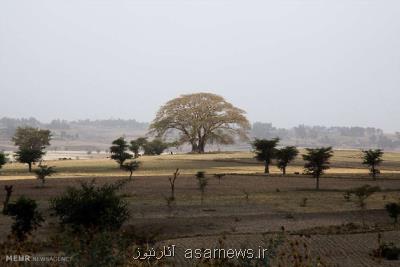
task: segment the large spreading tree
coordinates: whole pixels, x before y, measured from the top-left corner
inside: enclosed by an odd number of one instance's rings
[[[40,161],[45,153],[44,149],[50,145],[51,135],[50,130],[47,130],[30,127],[18,127],[12,139],[15,145],[19,147],[16,153],[16,158],[19,162],[28,164],[29,172],[33,171],[32,170],[32,164],[36,162]]]
[[[159,138],[165,136],[169,133],[176,131],[180,134],[179,143],[190,143],[193,153],[204,153],[206,144],[211,143],[229,144],[234,143],[235,135],[243,139],[247,139],[247,133],[250,128],[249,122],[245,116],[245,112],[229,103],[221,96],[209,93],[196,93],[181,96],[171,100],[161,107],[151,125],[150,126],[150,133],[156,134]]]

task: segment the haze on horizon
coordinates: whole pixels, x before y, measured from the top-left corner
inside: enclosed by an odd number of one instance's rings
[[[133,118],[139,121],[151,121],[160,105],[181,94],[204,91],[220,94],[235,105],[247,111],[249,120],[270,122],[279,127],[290,127],[300,124],[334,126],[368,126],[381,128],[390,132],[400,131],[400,15],[400,1],[358,0],[302,1],[288,0],[284,1],[190,0],[142,0],[32,1],[20,1],[4,0],[0,5],[0,117],[35,117],[40,120],[47,121],[57,118],[72,120],[81,119]]]

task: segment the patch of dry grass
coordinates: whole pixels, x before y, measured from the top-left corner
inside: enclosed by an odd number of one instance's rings
[[[168,175],[177,168],[181,169],[182,174],[193,174],[200,170],[210,173],[231,173],[246,174],[263,173],[263,164],[255,160],[253,154],[249,152],[229,152],[231,153],[195,154],[184,154],[152,156],[144,156],[138,159],[142,164],[140,169],[134,174],[141,176]],[[127,174],[118,168],[117,164],[111,159],[97,157],[93,159],[67,160],[50,160],[45,163],[50,166],[55,166],[58,172],[54,177],[101,177],[105,176],[112,177],[120,177]],[[356,150],[336,150],[334,156],[331,161],[332,168],[326,174],[368,174],[368,169],[361,164],[361,152]],[[28,173],[25,165],[17,163],[6,164],[0,172],[0,179],[6,180],[25,178],[35,178],[32,174]],[[382,173],[391,174],[400,174],[400,153],[386,153],[384,159],[385,160],[381,167]],[[303,162],[299,156],[294,163],[288,167],[288,173],[303,172]],[[279,174],[280,170],[274,166],[271,166],[271,174]],[[305,153],[302,149],[300,153]]]

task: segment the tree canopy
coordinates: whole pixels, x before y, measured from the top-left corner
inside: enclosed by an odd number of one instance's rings
[[[263,161],[265,165],[265,168],[264,173],[268,174],[269,172],[269,166],[276,155],[276,147],[279,142],[279,138],[275,138],[270,140],[266,139],[255,139],[255,140],[252,144],[252,145],[255,150],[256,155],[255,158],[259,161]]]
[[[196,93],[181,96],[171,100],[161,107],[158,112],[150,127],[150,133],[156,134],[159,138],[175,131],[179,133],[179,141],[182,143],[189,143],[192,147],[192,152],[200,153],[204,153],[206,144],[214,142],[215,143],[229,144],[234,142],[234,137],[238,136],[243,139],[247,139],[247,132],[250,128],[250,124],[245,116],[245,112],[229,103],[221,96],[209,93]]]
[[[41,150],[50,145],[51,135],[51,134],[50,130],[38,129],[39,128],[29,127],[18,127],[12,139],[12,140],[15,144],[17,146],[21,148],[35,150]]]
[[[151,141],[148,141],[147,138],[141,137],[131,141],[129,149],[134,153],[135,158],[139,157],[139,152],[141,149],[144,153],[144,155],[158,155],[162,154],[165,150],[173,145],[173,143],[168,143],[159,138],[156,138]]]
[[[319,187],[319,180],[320,176],[324,173],[324,170],[330,169],[329,164],[330,164],[329,159],[333,156],[333,152],[332,147],[322,147],[320,148],[306,148],[307,154],[303,155],[303,160],[307,162],[305,164],[304,166],[306,173],[313,175],[316,179],[316,188],[318,191]]]
[[[16,153],[16,158],[19,162],[23,163],[27,163],[29,168],[30,173],[32,169],[32,163],[38,162],[42,157],[45,154],[44,149],[50,145],[51,135],[50,130],[46,130],[30,127],[18,127],[12,139],[12,140],[17,147],[18,145],[18,149]]]
[[[134,154],[134,157],[137,158],[139,157],[139,153],[140,149],[143,149],[143,146],[148,142],[146,137],[141,137],[131,141],[130,144],[131,144],[129,148]]]
[[[276,154],[277,164],[278,168],[282,170],[283,175],[287,174],[286,173],[286,169],[288,164],[294,160],[297,156],[299,152],[297,148],[293,146],[287,146],[276,150]]]
[[[383,160],[382,157],[384,153],[381,149],[372,149],[364,151],[363,152],[363,162],[361,162],[365,165],[368,165],[370,168],[370,173],[372,176],[374,180],[379,172],[380,171],[376,168],[382,163]]]
[[[132,155],[127,152],[129,147],[128,143],[127,142],[124,138],[125,137],[120,137],[112,142],[112,146],[110,147],[111,159],[114,159],[119,165],[121,169],[125,161],[132,158]]]

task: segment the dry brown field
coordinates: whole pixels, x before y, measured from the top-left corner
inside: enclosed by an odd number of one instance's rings
[[[134,179],[123,188],[121,192],[128,203],[132,215],[128,223],[144,231],[158,231],[157,239],[162,243],[175,244],[179,252],[176,259],[177,266],[194,266],[193,262],[185,260],[182,255],[184,248],[195,248],[210,247],[223,237],[226,247],[258,246],[266,236],[271,236],[280,232],[284,226],[287,241],[302,239],[310,248],[310,253],[315,257],[319,257],[330,266],[400,266],[400,261],[376,260],[369,255],[377,246],[377,236],[380,231],[385,242],[396,242],[400,246],[400,227],[392,224],[384,208],[387,202],[400,202],[400,153],[386,153],[381,174],[375,182],[368,174],[368,170],[360,162],[360,151],[336,151],[331,163],[332,167],[321,179],[321,187],[319,191],[314,190],[315,180],[311,177],[293,172],[302,172],[302,159],[298,159],[289,167],[287,176],[281,176],[278,169],[273,167],[270,176],[262,174],[263,166],[254,160],[251,153],[239,152],[198,155],[165,155],[139,158],[142,164],[140,170],[134,173]],[[69,186],[78,186],[80,182],[95,179],[98,184],[112,182],[127,176],[126,172],[119,170],[115,162],[102,155],[93,155],[93,158],[74,160],[47,160],[45,164],[56,167],[58,173],[48,179],[44,188],[40,188],[37,180],[26,171],[26,166],[17,163],[7,164],[0,172],[0,188],[12,184],[14,188],[13,200],[22,195],[36,199],[41,210],[48,220],[35,234],[35,238],[45,240],[55,228],[56,220],[49,215],[48,201],[61,193]],[[343,196],[344,191],[366,184],[379,186],[381,191],[371,196],[367,201],[367,211],[364,218],[368,226],[365,230],[360,227],[349,229],[341,226],[351,224],[362,225],[362,215],[354,201],[346,201]],[[168,207],[165,199],[169,194],[168,178],[176,168],[180,168],[181,174],[176,181],[176,204],[172,207]],[[209,181],[206,191],[204,204],[200,205],[200,195],[194,175],[198,171],[205,171]],[[0,214],[0,230],[3,240],[10,229],[11,219]],[[227,173],[220,181],[212,175],[216,173]],[[0,190],[0,199],[4,199],[5,190]]]

